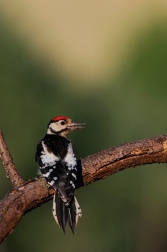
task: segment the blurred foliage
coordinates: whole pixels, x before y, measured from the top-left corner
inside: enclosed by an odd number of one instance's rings
[[[163,25],[152,26],[148,32],[139,36],[128,59],[124,69],[115,80],[93,88],[86,86],[85,90],[81,83],[75,88],[71,87],[70,80],[67,81],[65,77],[57,74],[57,79],[53,79],[49,74],[32,59],[23,44],[14,37],[11,31],[1,24],[0,29],[0,87],[1,97],[0,101],[1,119],[1,127],[17,168],[26,181],[36,176],[37,166],[34,160],[35,146],[45,133],[48,121],[54,116],[64,114],[75,120],[86,122],[86,129],[70,134],[78,159],[106,148],[126,142],[166,133],[166,113],[167,101],[166,96],[167,70],[167,27]],[[50,202],[25,215],[15,230],[7,239],[0,248],[1,252],[20,251],[73,251],[119,252],[126,251],[138,252],[155,251],[167,251],[167,218],[166,214],[167,208],[167,200],[166,179],[167,173],[166,164],[162,165],[157,164],[124,171],[106,179],[77,190],[77,196],[83,211],[83,216],[80,220],[74,236],[68,228],[66,235],[58,228],[52,216]],[[1,165],[0,174],[1,179],[0,188],[0,196],[3,197],[11,187],[5,176],[4,171]]]

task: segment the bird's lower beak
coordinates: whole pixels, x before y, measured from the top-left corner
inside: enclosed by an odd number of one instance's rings
[[[76,130],[84,128],[83,125],[85,125],[85,123],[79,122],[73,122],[67,127],[70,131],[75,130]]]

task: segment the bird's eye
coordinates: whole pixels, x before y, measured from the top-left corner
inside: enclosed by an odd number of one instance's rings
[[[65,125],[65,121],[61,121],[61,125]]]

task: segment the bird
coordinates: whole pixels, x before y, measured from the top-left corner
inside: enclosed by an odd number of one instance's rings
[[[77,177],[77,160],[73,149],[72,142],[66,137],[70,132],[74,130],[82,129],[85,123],[78,122],[74,122],[66,116],[57,116],[52,118],[48,124],[46,134],[42,140],[38,143],[36,149],[35,160],[38,164],[39,172],[45,179],[48,185],[52,187],[55,191],[53,198],[53,216],[59,227],[66,233],[67,222],[68,223],[73,233],[78,221],[78,218],[82,216],[82,211],[80,206],[74,194],[76,185]]]

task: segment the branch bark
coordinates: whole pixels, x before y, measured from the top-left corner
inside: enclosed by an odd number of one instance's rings
[[[3,136],[1,129],[0,130],[0,158],[2,161],[2,163],[6,173],[6,176],[10,181],[14,189],[15,188],[16,188],[24,183],[24,182],[23,178],[19,175],[14,165],[13,160],[8,149]]]
[[[162,135],[154,138],[140,140],[135,142],[131,142],[115,147],[110,148],[89,156],[83,159],[78,161],[78,173],[77,188],[81,187],[94,182],[97,180],[103,179],[117,172],[131,167],[131,168],[142,165],[146,164],[157,163],[167,163],[167,135]],[[4,240],[6,236],[12,232],[14,228],[19,222],[24,214],[30,211],[44,203],[48,201],[52,198],[54,191],[52,188],[48,188],[43,178],[36,178],[32,180],[23,184],[23,179],[19,180],[15,179],[17,181],[21,181],[21,185],[17,188],[10,191],[0,203],[0,243]],[[10,176],[10,165],[8,168],[7,176],[12,180]],[[6,162],[3,162],[4,166],[7,167]],[[2,154],[0,156],[2,158],[6,154]],[[12,182],[13,186],[19,182],[16,183]],[[15,177],[19,178],[18,176]]]

